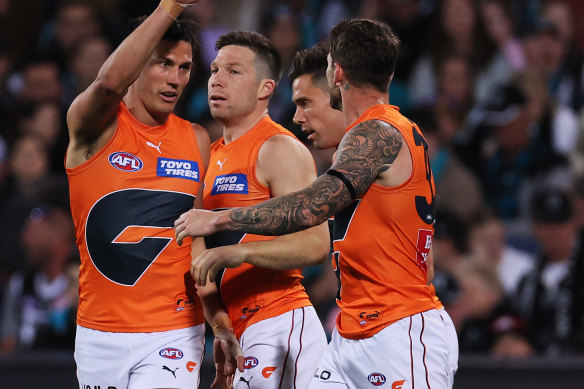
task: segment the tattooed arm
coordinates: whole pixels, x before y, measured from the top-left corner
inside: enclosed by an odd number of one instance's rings
[[[220,212],[207,212],[199,210],[192,210],[182,215],[175,223],[177,240],[179,244],[185,236],[205,236],[221,230],[241,231],[261,235],[281,235],[305,229],[320,224],[353,202],[349,189],[340,178],[326,174],[321,176],[309,186],[299,191],[271,199],[251,207],[237,208]],[[403,138],[400,132],[388,123],[378,120],[370,120],[359,124],[347,132],[340,144],[335,162],[331,168],[344,175],[354,189],[357,197],[364,194],[380,173],[387,171],[395,161],[402,148]]]

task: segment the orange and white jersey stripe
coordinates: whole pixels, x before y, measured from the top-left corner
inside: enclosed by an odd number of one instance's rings
[[[237,207],[251,206],[271,198],[270,189],[261,183],[256,176],[255,170],[260,148],[270,137],[277,135],[295,136],[266,116],[244,135],[225,145],[223,137],[212,144],[208,173],[205,178],[204,205],[206,209],[216,210]],[[311,304],[301,282],[302,274],[300,269],[290,270],[274,270],[261,268],[245,263],[236,268],[226,269],[217,282],[221,296],[234,327],[238,339],[248,326],[262,320],[280,315],[293,309],[300,308]],[[207,248],[255,241],[274,239],[270,237],[227,231],[223,231],[206,238]]]
[[[185,328],[203,323],[204,319],[190,274],[190,239],[178,247],[174,238],[173,223],[180,215],[193,207],[194,199],[206,173],[192,124],[171,114],[163,126],[149,127],[135,119],[122,102],[117,112],[118,126],[113,136],[105,146],[89,160],[67,171],[69,181],[72,213],[76,231],[76,239],[81,258],[80,275],[80,297],[77,319],[78,325],[97,330],[119,332],[151,332]]]
[[[386,105],[375,105],[363,113],[348,130],[361,122],[372,120],[379,120],[389,123],[401,133],[404,139],[404,146],[409,148],[413,164],[413,171],[409,179],[398,187],[386,187],[373,183],[365,194],[341,212],[335,215],[333,268],[340,280],[340,290],[337,303],[342,310],[337,319],[337,328],[343,337],[356,339],[369,337],[399,319],[434,308],[433,294],[427,284],[427,269],[426,262],[432,241],[434,217],[434,182],[427,155],[427,144],[417,126],[399,113],[397,107]]]

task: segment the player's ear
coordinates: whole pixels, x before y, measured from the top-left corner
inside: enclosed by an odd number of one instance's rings
[[[276,83],[274,80],[270,79],[262,79],[259,86],[258,94],[258,98],[261,100],[269,98],[273,93],[276,87]]]
[[[338,63],[334,63],[334,70],[333,77],[334,85],[337,86],[341,86],[347,81],[345,75],[343,67],[339,64]]]

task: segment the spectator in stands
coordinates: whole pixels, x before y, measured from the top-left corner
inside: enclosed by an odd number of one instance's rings
[[[582,349],[581,336],[583,332],[584,272],[584,247],[574,217],[573,206],[568,195],[563,190],[554,188],[544,188],[534,194],[531,204],[531,214],[533,218],[533,226],[540,249],[536,267],[520,281],[516,303],[517,310],[528,324],[528,335],[530,341],[538,353],[549,355],[568,354]]]
[[[87,88],[96,77],[101,66],[112,52],[112,45],[104,36],[98,35],[94,35],[81,39],[73,45],[68,62],[68,70],[65,74],[64,81],[64,89],[63,98],[64,104],[67,108],[76,96]]]
[[[461,265],[457,270],[461,284],[460,296],[452,310],[456,310],[460,321],[457,325],[459,336],[459,345],[461,353],[480,353],[501,356],[524,357],[532,354],[533,350],[525,336],[525,323],[512,310],[496,274],[492,268],[473,260],[469,260]]]
[[[495,51],[495,44],[489,38],[482,23],[478,8],[473,0],[444,0],[437,3],[438,8],[435,17],[434,27],[430,34],[429,45],[425,53],[418,61],[412,74],[409,86],[411,93],[412,102],[414,106],[427,104],[435,99],[436,93],[436,73],[437,65],[441,63],[445,54],[455,53],[467,57],[472,67],[478,75],[487,66]]]
[[[71,259],[74,252],[74,237],[72,221],[68,212],[58,208],[35,207],[31,212],[25,224],[21,239],[25,250],[26,269],[12,274],[4,296],[0,331],[1,337],[0,348],[2,352],[9,353],[17,349],[58,349],[62,348],[73,349],[75,332],[75,320],[77,296],[76,273],[77,266]]]
[[[65,115],[58,102],[48,100],[35,103],[23,104],[20,111],[18,123],[18,135],[27,134],[31,134],[35,135],[44,142],[47,150],[50,164],[49,169],[52,172],[64,172],[64,165],[63,161],[68,141],[65,129]]]
[[[480,2],[480,13],[489,37],[496,44],[497,49],[493,57],[488,66],[477,80],[474,92],[476,101],[483,104],[488,102],[493,93],[499,88],[509,83],[515,74],[522,71],[526,66],[525,54],[520,39],[517,37],[511,11],[511,2],[504,0],[485,0]]]
[[[560,184],[562,180],[568,184],[570,180],[570,171],[566,160],[554,145],[554,135],[570,130],[565,127],[557,127],[554,120],[557,114],[556,107],[545,91],[544,81],[535,73],[529,72],[516,79],[514,83],[504,88],[487,110],[487,114],[484,120],[486,139],[478,144],[474,152],[467,150],[466,160],[473,164],[481,180],[486,198],[493,211],[504,220],[508,229],[508,234],[521,237],[528,235],[528,198],[534,188],[544,183]]]
[[[32,208],[40,201],[42,194],[42,183],[48,179],[49,162],[46,147],[43,141],[33,134],[27,134],[20,137],[12,146],[9,158],[9,171],[6,185],[0,206],[0,273],[8,274],[23,267],[22,259],[24,255],[19,238],[25,222]]]
[[[60,76],[61,74],[57,63],[48,59],[33,59],[25,64],[22,69],[22,87],[19,91],[18,99],[27,102],[35,102],[51,100],[60,102],[62,89]]]
[[[546,27],[550,32],[545,43],[548,55],[552,60],[548,69],[550,80],[550,92],[555,98],[558,104],[564,105],[578,111],[584,106],[584,55],[575,40],[574,11],[569,3],[563,0],[545,1],[541,10],[541,24],[545,25],[549,23],[552,27]]]
[[[37,52],[42,56],[54,60],[62,70],[67,69],[67,59],[70,58],[72,51],[77,43],[92,36],[103,34],[104,30],[102,21],[95,7],[91,4],[87,2],[74,1],[72,2],[66,2],[57,8],[55,18],[45,25],[39,36]]]
[[[471,171],[459,161],[458,157],[452,151],[452,137],[456,130],[456,121],[447,110],[437,112],[428,110],[416,110],[410,114],[411,119],[417,124],[422,131],[428,144],[428,153],[430,160],[436,188],[435,203],[438,208],[447,210],[455,214],[466,222],[470,222],[484,207],[481,190],[480,183]]]
[[[535,259],[530,253],[518,249],[508,244],[507,240],[505,227],[500,218],[488,212],[484,212],[483,214],[475,215],[475,220],[471,225],[469,236],[470,257],[474,260],[486,266],[495,272],[507,298],[512,300],[516,293],[518,285],[523,276],[533,269],[535,264]]]

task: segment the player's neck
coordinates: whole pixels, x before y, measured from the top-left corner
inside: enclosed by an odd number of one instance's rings
[[[252,129],[261,120],[268,115],[267,107],[261,107],[261,109],[256,109],[251,113],[244,116],[225,119],[221,120],[223,127],[223,133],[224,143],[227,144],[239,138]]]
[[[168,119],[169,114],[155,114],[149,111],[140,100],[133,95],[129,90],[123,100],[127,108],[134,117],[140,122],[148,126],[152,127],[164,125]]]
[[[367,88],[357,88],[351,85],[347,88],[341,90],[342,99],[343,115],[345,125],[348,126],[352,124],[368,109],[372,106],[380,104],[389,104],[389,97],[388,93],[380,92],[376,90]]]

